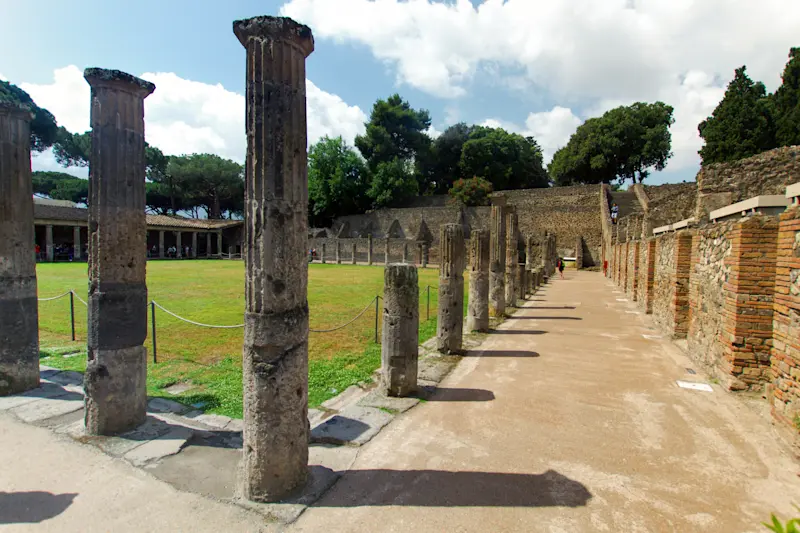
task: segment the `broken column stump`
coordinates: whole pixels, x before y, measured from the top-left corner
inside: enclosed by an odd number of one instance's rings
[[[382,379],[382,387],[388,396],[407,396],[417,391],[419,307],[418,273],[415,266],[403,264],[391,264],[386,266],[384,274],[384,301],[381,351],[382,357],[381,375]]]
[[[463,304],[464,282],[463,274],[465,265],[465,249],[463,229],[460,224],[446,224],[441,227],[440,234],[440,266],[437,332],[437,348],[439,352],[447,354],[461,352],[463,333]]]
[[[471,331],[488,331],[489,325],[489,231],[480,229],[472,230],[470,243],[471,251],[470,255],[468,308],[467,321],[467,329]]]

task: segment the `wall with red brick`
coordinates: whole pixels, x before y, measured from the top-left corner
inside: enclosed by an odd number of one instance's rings
[[[638,276],[639,262],[639,241],[633,241],[628,243],[627,267],[626,292],[632,301],[636,301],[637,297]]]
[[[654,269],[653,300],[653,313],[655,321],[670,335],[676,338],[684,338],[688,330],[689,308],[689,277],[691,262],[691,247],[692,233],[687,230],[677,233],[660,234],[656,239],[656,254]]]
[[[796,446],[800,449],[800,207],[793,205],[780,218],[777,246],[776,271],[771,372],[772,384],[770,388],[771,412],[780,427],[785,428]]]
[[[646,313],[652,313],[653,286],[655,254],[655,239],[651,238],[639,243],[639,278],[637,290],[638,301]]]

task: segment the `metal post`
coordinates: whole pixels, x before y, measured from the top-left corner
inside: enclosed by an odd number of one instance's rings
[[[71,333],[72,341],[76,341],[75,328],[75,324],[74,301],[74,293],[70,290],[69,297],[70,308],[71,328]]]
[[[376,296],[375,301],[375,328],[374,332],[375,336],[375,342],[377,345],[378,341],[378,336],[379,314],[379,304],[380,296]]]
[[[429,320],[430,316],[430,285],[428,285],[426,289],[427,293],[426,315],[426,321]]]
[[[152,332],[153,354],[153,364],[157,363],[157,351],[156,328],[156,312],[155,302],[151,300],[151,316]]]

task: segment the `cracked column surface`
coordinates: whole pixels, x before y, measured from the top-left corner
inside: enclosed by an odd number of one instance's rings
[[[146,420],[146,350],[143,345],[147,332],[145,171],[144,99],[154,91],[154,84],[117,70],[89,68],[84,71],[84,77],[91,87],[91,147],[89,171],[89,232],[88,361],[84,379],[85,399],[85,424],[87,433],[95,435],[111,435],[131,430]]]
[[[389,265],[390,257],[390,239],[387,237],[385,240],[385,247],[384,256],[385,254],[384,263],[385,265]]]
[[[311,29],[288,18],[276,17],[257,17],[233,22],[233,31],[246,50],[246,127],[248,148],[245,177],[246,199],[245,233],[246,265],[245,287],[246,301],[243,359],[244,417],[242,495],[254,501],[277,501],[306,483],[308,472],[308,344],[309,322],[307,295],[308,267],[306,254],[308,189],[305,60],[315,47]]]
[[[496,196],[492,198],[491,217],[489,293],[490,315],[496,317],[502,317],[505,313],[505,284],[504,280],[505,272],[506,250],[505,205],[505,197]]]
[[[30,147],[30,123],[32,116],[29,108],[0,101],[0,396],[19,393],[39,386],[38,308],[34,235],[34,217]]]
[[[489,331],[489,249],[489,231],[480,229],[472,230],[470,244],[471,248],[470,259],[470,269],[467,323],[467,329],[471,331]]]
[[[463,228],[458,224],[444,224],[440,230],[440,259],[439,294],[437,329],[437,348],[439,352],[447,354],[460,352],[462,348],[463,328],[463,296],[464,290],[465,248]]]
[[[518,220],[516,211],[513,207],[507,208],[506,221],[506,246],[505,251],[506,255],[505,274],[505,299],[506,307],[517,307],[517,279],[518,251]]]
[[[408,396],[417,390],[418,353],[419,303],[418,273],[415,265],[399,264],[390,264],[385,267],[384,278],[384,290],[382,340],[381,350],[382,360],[381,373],[383,390],[390,396]]]

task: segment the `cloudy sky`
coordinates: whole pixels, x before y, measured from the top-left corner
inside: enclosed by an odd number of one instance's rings
[[[697,124],[715,108],[736,67],[746,64],[750,75],[775,90],[790,47],[800,45],[800,0],[294,0],[282,1],[138,0],[133,2],[39,0],[33,13],[29,3],[0,0],[0,49],[15,52],[0,54],[0,76],[21,86],[72,132],[89,129],[89,90],[81,71],[90,66],[121,69],[153,81],[158,88],[146,101],[147,140],[169,154],[209,152],[244,161],[244,50],[231,32],[232,20],[263,14],[283,14],[311,26],[317,50],[309,57],[307,75],[309,142],[325,135],[341,135],[352,144],[376,99],[398,92],[416,107],[430,109],[434,134],[459,121],[499,126],[536,137],[548,158],[567,141],[581,121],[624,103],[661,100],[675,107],[676,122],[672,129],[674,156],[665,171],[651,176],[652,183],[692,180],[699,166]],[[57,169],[51,153],[35,158],[34,169]],[[69,171],[85,176],[81,168]]]

